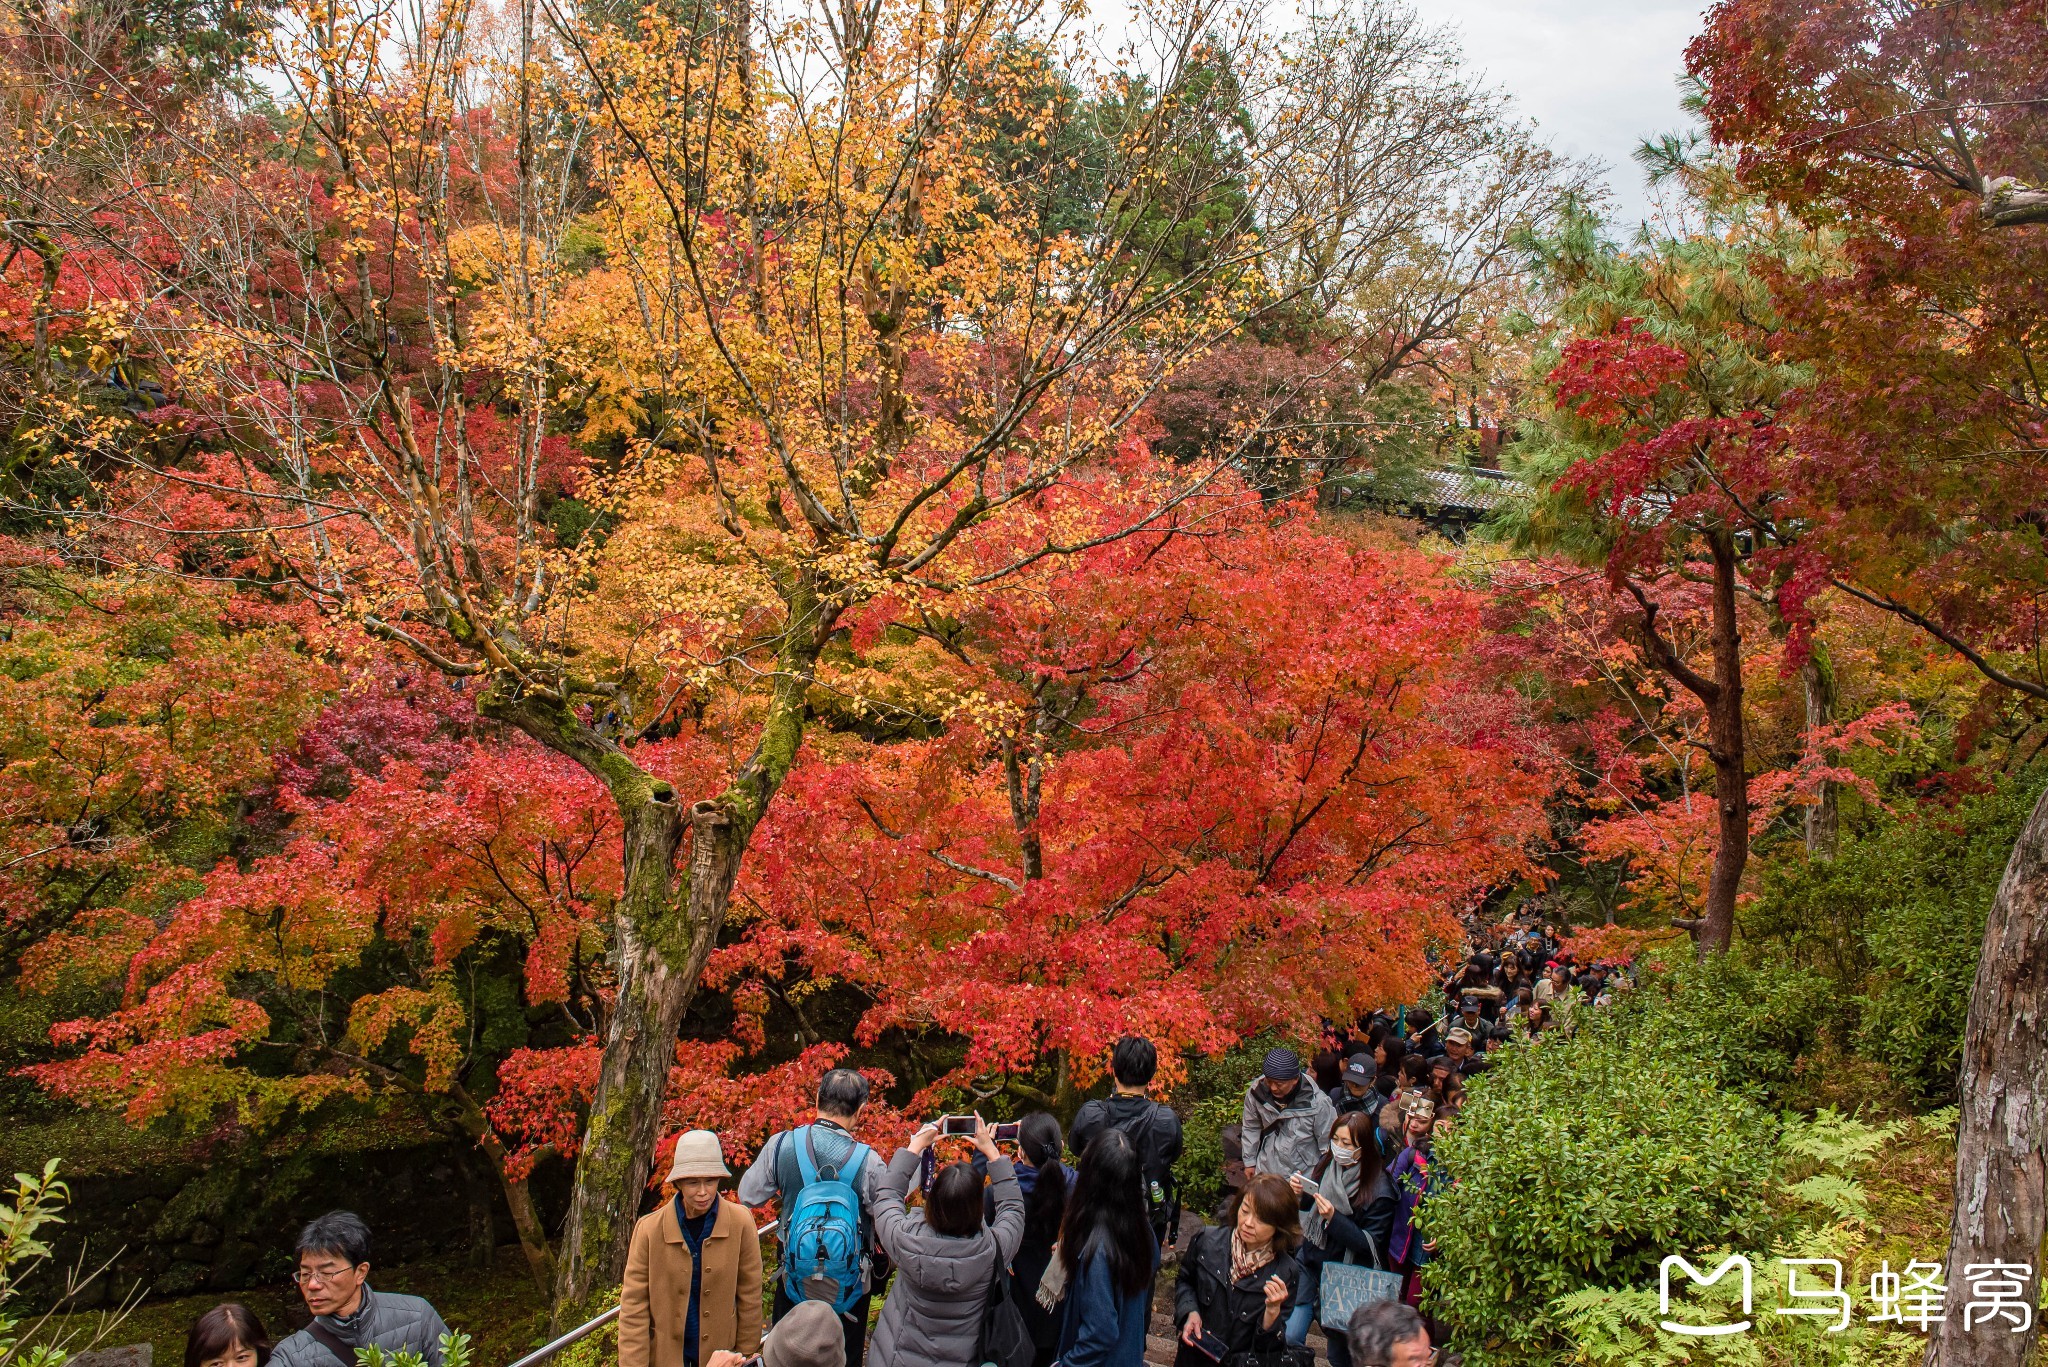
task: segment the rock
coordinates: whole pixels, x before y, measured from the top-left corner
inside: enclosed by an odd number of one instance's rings
[[[150,1342],[142,1342],[128,1345],[73,1354],[67,1360],[67,1367],[152,1367],[153,1348]]]
[[[205,1286],[209,1269],[207,1265],[196,1261],[183,1260],[174,1262],[156,1279],[152,1288],[153,1295],[170,1296],[189,1294],[198,1291]]]

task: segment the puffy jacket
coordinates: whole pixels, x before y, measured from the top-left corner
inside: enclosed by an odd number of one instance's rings
[[[1300,1265],[1292,1255],[1277,1253],[1272,1261],[1241,1281],[1231,1280],[1231,1228],[1225,1224],[1202,1229],[1181,1261],[1176,1282],[1174,1323],[1178,1332],[1191,1314],[1200,1313],[1204,1330],[1224,1340],[1226,1361],[1234,1353],[1276,1354],[1284,1350],[1284,1325],[1295,1303],[1301,1274]],[[1278,1276],[1290,1290],[1270,1328],[1266,1326],[1264,1287],[1269,1278]],[[1218,1367],[1217,1363],[1184,1342],[1178,1344],[1174,1367]]]
[[[1241,1141],[1246,1169],[1283,1176],[1313,1173],[1329,1147],[1329,1139],[1337,1116],[1328,1096],[1306,1080],[1300,1081],[1284,1103],[1272,1096],[1263,1077],[1248,1090],[1242,1113]]]
[[[896,1275],[872,1337],[868,1359],[877,1367],[974,1367],[990,1282],[1000,1263],[1007,1266],[1021,1243],[1024,1225],[1024,1203],[1011,1160],[1000,1157],[987,1165],[995,1207],[994,1221],[969,1237],[942,1236],[926,1224],[922,1212],[909,1212],[904,1199],[919,1167],[919,1156],[906,1148],[897,1150],[876,1190],[874,1217],[876,1238],[896,1266]]]
[[[268,1361],[279,1367],[354,1367],[354,1349],[374,1345],[390,1353],[408,1350],[421,1354],[430,1367],[441,1367],[440,1338],[449,1331],[434,1307],[421,1297],[375,1292],[365,1283],[358,1313],[345,1319],[319,1315],[314,1321],[351,1350],[346,1361],[314,1336],[310,1328],[300,1330],[276,1345]]]

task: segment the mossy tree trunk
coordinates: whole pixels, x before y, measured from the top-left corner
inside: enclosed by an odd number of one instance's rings
[[[604,782],[623,819],[623,885],[615,910],[617,988],[556,1262],[554,1297],[558,1321],[589,1303],[597,1291],[621,1278],[633,1228],[647,1185],[679,1029],[707,957],[716,943],[747,844],[792,765],[802,737],[806,700],[820,649],[836,621],[837,609],[804,592],[792,603],[790,619],[810,626],[787,634],[778,652],[769,705],[750,758],[719,796],[684,807],[671,783],[642,769],[621,745],[583,721],[558,695],[520,692],[515,680],[500,677],[478,702],[483,715],[507,723],[573,760]]]

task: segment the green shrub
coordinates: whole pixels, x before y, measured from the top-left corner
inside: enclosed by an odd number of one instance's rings
[[[1725,1246],[1762,1247],[1775,1223],[1765,1188],[1776,1164],[1779,1126],[1753,1100],[1720,1087],[1719,1059],[1689,1045],[1677,1029],[1640,1030],[1645,1021],[1668,1025],[1673,1014],[1650,1002],[1582,1014],[1576,1034],[1513,1047],[1491,1071],[1476,1080],[1452,1134],[1438,1144],[1437,1160],[1454,1181],[1426,1203],[1422,1229],[1438,1246],[1426,1276],[1439,1316],[1473,1365],[1563,1362],[1572,1352],[1555,1302],[1585,1288],[1654,1285],[1662,1257]]]
[[[1823,975],[1775,959],[1747,963],[1730,954],[1699,962],[1688,953],[1671,964],[1642,975],[1642,985],[1636,992],[1623,994],[1613,1010],[1625,1029],[1642,1046],[1669,1046],[1689,1054],[1709,1068],[1715,1083],[1767,1104],[1780,1103],[1801,1059],[1816,1049],[1826,1022],[1839,1008],[1835,986]]]
[[[1750,1313],[1751,1330],[1717,1338],[1684,1337],[1660,1330],[1659,1321],[1669,1317],[1693,1323],[1729,1323],[1742,1317],[1739,1278],[1729,1275],[1708,1288],[1678,1282],[1669,1315],[1662,1309],[1656,1281],[1580,1290],[1558,1299],[1551,1307],[1572,1347],[1572,1360],[1595,1367],[1678,1367],[1682,1364],[1789,1367],[1916,1367],[1924,1353],[1924,1339],[1913,1330],[1888,1328],[1854,1312],[1845,1326],[1836,1318]],[[1825,1109],[1811,1121],[1787,1116],[1778,1146],[1778,1170],[1768,1192],[1782,1215],[1782,1235],[1769,1249],[1745,1247],[1760,1290],[1781,1280],[1776,1259],[1834,1259],[1846,1267],[1841,1287],[1856,1301],[1861,1279],[1857,1262],[1873,1234],[1868,1203],[1854,1175],[1905,1128],[1901,1125],[1874,1127]],[[1704,1270],[1715,1266],[1732,1248],[1718,1248],[1693,1261]],[[1825,1288],[1826,1278],[1818,1272],[1804,1285]]]
[[[1183,1151],[1173,1170],[1183,1209],[1208,1217],[1221,1204],[1224,1192],[1220,1130],[1242,1118],[1242,1096],[1237,1093],[1221,1093],[1196,1101],[1183,1120]]]
[[[1915,1100],[1931,1103],[1956,1101],[1963,1031],[1987,916],[2018,835],[2039,794],[2040,784],[2016,784],[1961,804],[1951,819],[1922,819],[1910,828],[1900,822],[1892,843],[1866,852],[1882,894],[1872,898],[1864,935],[1873,970],[1857,1046],[1883,1064]]]
[[[1922,1105],[1955,1101],[1962,1035],[1986,917],[2014,843],[2042,787],[2038,778],[1965,800],[1952,811],[1928,805],[1907,817],[1887,819],[1870,832],[1844,842],[1834,861],[1799,862],[1772,871],[1751,921],[1776,928],[1794,946],[1847,927],[1856,947],[1852,977],[1842,978],[1859,1016],[1851,1039],[1857,1051],[1884,1066],[1908,1098]]]

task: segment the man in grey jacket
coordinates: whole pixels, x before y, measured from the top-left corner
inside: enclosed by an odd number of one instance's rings
[[[276,1345],[269,1360],[274,1367],[356,1367],[355,1349],[374,1345],[389,1354],[405,1351],[417,1353],[432,1367],[442,1367],[442,1339],[449,1331],[433,1306],[420,1297],[373,1292],[368,1283],[371,1231],[353,1212],[335,1211],[314,1220],[303,1229],[296,1244],[299,1266],[295,1278],[314,1322]]]
[[[1248,1090],[1241,1117],[1242,1150],[1247,1173],[1268,1173],[1284,1178],[1313,1173],[1328,1146],[1337,1115],[1327,1095],[1314,1086],[1302,1084],[1300,1059],[1291,1049],[1275,1048],[1263,1060],[1262,1075]]]
[[[781,1215],[788,1215],[804,1185],[796,1145],[807,1144],[820,1164],[840,1165],[852,1161],[859,1144],[852,1131],[869,1097],[869,1085],[862,1073],[838,1067],[822,1075],[816,1094],[816,1115],[813,1125],[772,1135],[737,1185],[736,1196],[741,1204],[755,1209],[777,1199]],[[887,1277],[886,1265],[870,1266],[868,1287],[844,1315],[846,1367],[863,1367],[871,1296]],[[877,1156],[868,1152],[849,1179],[856,1185],[866,1243],[872,1245],[875,1204],[883,1169]],[[798,1304],[782,1276],[775,1277],[771,1320],[778,1325]]]

